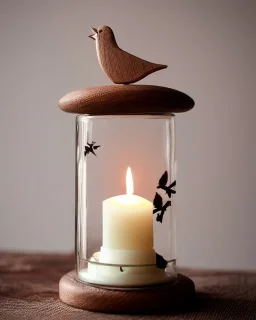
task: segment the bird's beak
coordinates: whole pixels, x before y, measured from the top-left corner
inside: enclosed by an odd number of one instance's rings
[[[90,38],[94,40],[96,40],[96,39],[98,32],[96,28],[92,28],[91,26],[92,31],[96,33],[94,33],[88,36]]]

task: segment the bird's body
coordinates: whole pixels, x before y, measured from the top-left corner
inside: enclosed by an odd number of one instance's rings
[[[166,213],[167,208],[171,206],[171,201],[166,201],[165,205],[164,203],[163,205],[163,200],[161,196],[156,192],[155,197],[153,201],[154,207],[153,214],[157,213],[157,216],[156,221],[158,221],[162,223],[163,218],[165,211]]]
[[[158,184],[157,189],[161,189],[165,191],[170,199],[172,194],[176,194],[176,190],[172,189],[175,187],[176,187],[176,180],[172,182],[168,187],[167,185],[168,177],[168,173],[166,170],[165,172],[160,179]]]
[[[103,70],[110,79],[113,82],[117,84],[127,84],[136,82],[142,79],[148,75],[154,72],[168,67],[165,65],[157,64],[144,60],[133,55],[119,48],[115,39],[114,33],[110,27],[104,26],[99,28],[97,29],[99,30],[93,29],[96,33],[90,37],[96,40],[96,49],[99,62]]]

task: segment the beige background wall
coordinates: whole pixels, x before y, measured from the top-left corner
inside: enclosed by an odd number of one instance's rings
[[[94,43],[86,37],[90,32],[89,26],[110,25],[114,29],[120,47],[149,60],[168,64],[168,69],[154,74],[140,82],[173,87],[188,93],[196,100],[196,108],[191,112],[176,117],[179,191],[177,195],[179,206],[178,255],[180,265],[213,268],[256,269],[255,241],[256,213],[255,183],[256,179],[255,165],[256,161],[255,140],[256,135],[255,76],[255,26],[256,1],[234,1],[185,0],[169,1],[77,1],[1,0],[0,5],[0,32],[1,42],[0,71],[0,97],[1,101],[0,118],[0,196],[0,250],[69,251],[73,249],[74,237],[74,116],[58,111],[57,100],[72,89],[110,83],[97,64]]]

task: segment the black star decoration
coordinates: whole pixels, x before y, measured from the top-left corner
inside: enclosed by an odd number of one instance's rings
[[[96,155],[94,150],[96,150],[100,147],[101,147],[100,145],[96,145],[95,146],[96,142],[92,141],[92,143],[87,143],[87,146],[85,146],[84,156],[86,157],[86,156],[91,153],[96,156],[98,155]]]

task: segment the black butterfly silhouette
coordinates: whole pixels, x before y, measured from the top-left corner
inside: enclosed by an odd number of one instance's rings
[[[153,202],[155,209],[153,210],[153,214],[154,214],[160,211],[157,215],[156,221],[158,221],[162,223],[163,217],[164,214],[168,207],[171,206],[171,201],[167,201],[163,206],[163,200],[161,196],[157,193],[156,192],[155,197]]]
[[[94,151],[95,150],[99,148],[101,146],[99,145],[95,146],[95,143],[97,142],[92,141],[92,143],[87,143],[87,146],[85,146],[84,156],[86,157],[89,153],[91,153],[95,155],[96,156],[97,156]]]
[[[176,191],[171,188],[174,188],[176,185],[176,180],[173,182],[168,186],[167,185],[168,178],[168,174],[166,170],[160,179],[159,182],[159,183],[157,187],[157,189],[162,189],[164,190],[170,199],[172,194],[176,194]]]

